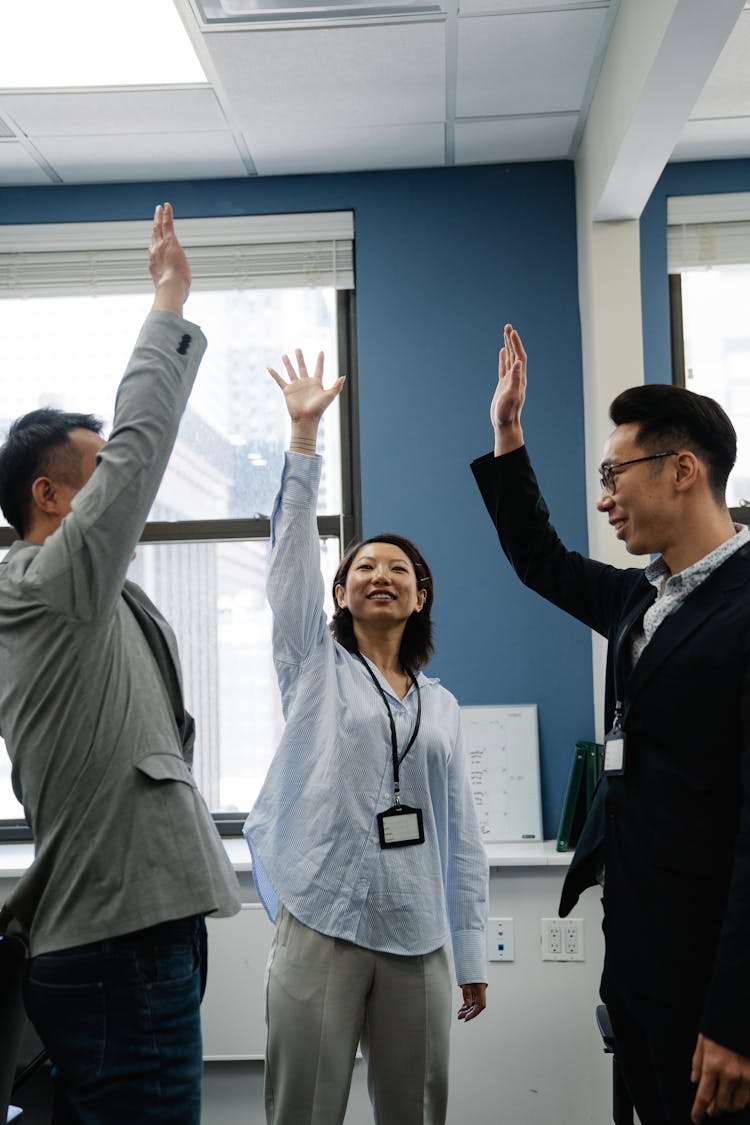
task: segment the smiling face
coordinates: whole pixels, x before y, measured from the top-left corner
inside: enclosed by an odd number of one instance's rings
[[[657,460],[646,460],[614,470],[615,494],[603,490],[597,505],[598,510],[606,515],[619,540],[623,541],[629,553],[636,555],[664,553],[670,540],[677,510],[675,503],[674,480],[675,458],[665,458]],[[638,424],[630,423],[618,426],[608,438],[603,451],[602,464],[616,464],[650,456],[650,451],[637,444]]]
[[[404,625],[413,612],[422,610],[425,599],[425,591],[418,588],[414,567],[407,554],[394,544],[382,542],[364,544],[354,557],[346,575],[345,584],[336,586],[336,597],[339,607],[348,609],[355,625],[380,624]]]

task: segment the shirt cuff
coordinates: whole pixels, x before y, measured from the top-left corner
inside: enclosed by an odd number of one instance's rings
[[[488,983],[486,936],[484,930],[462,930],[453,932],[452,936],[453,956],[457,982],[459,986],[465,984]]]
[[[282,477],[281,498],[283,503],[290,503],[295,505],[306,506],[312,501],[316,503],[317,493],[322,467],[322,458],[318,456],[312,456],[286,451]]]

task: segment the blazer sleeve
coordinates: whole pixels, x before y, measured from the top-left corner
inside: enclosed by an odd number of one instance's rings
[[[25,586],[51,607],[68,616],[85,621],[108,616],[120,595],[126,573],[176,440],[179,423],[207,343],[199,328],[174,314],[156,310],[147,317],[118,390],[112,432],[98,456],[95,472],[72,501],[71,511],[35,555],[24,577]]]
[[[525,447],[499,457],[489,454],[473,462],[471,468],[490,516],[496,528],[502,549],[522,583],[602,635],[607,636],[633,583],[634,577],[641,578],[642,572],[635,568],[622,570],[588,558],[566,548],[553,527]]]
[[[750,645],[746,648],[740,718],[741,787],[738,829],[734,849],[734,857],[725,909],[700,1024],[700,1030],[705,1036],[750,1059],[750,750]]]

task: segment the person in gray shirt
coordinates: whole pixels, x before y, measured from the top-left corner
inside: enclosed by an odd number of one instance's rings
[[[106,442],[94,417],[43,408],[15,421],[0,452],[0,507],[19,535],[0,565],[0,730],[12,761],[12,784],[35,836],[35,860],[5,904],[0,922],[25,933],[30,952],[24,992],[27,1011],[55,1065],[67,1113],[83,1125],[165,1122],[199,1125],[202,1058],[199,1007],[204,982],[205,914],[232,915],[239,909],[239,886],[190,768],[195,726],[184,705],[175,635],[145,594],[125,574],[164,473],[206,342],[199,328],[181,317],[192,279],[187,258],[175,234],[172,207],[157,206],[149,255],[155,298],[118,391],[111,435]]]

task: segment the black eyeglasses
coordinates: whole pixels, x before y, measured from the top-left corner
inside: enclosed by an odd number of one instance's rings
[[[633,464],[664,458],[670,456],[677,455],[677,451],[667,451],[660,453],[641,457],[623,462],[615,463],[605,463],[600,466],[600,487],[612,495],[616,492],[616,479],[618,474],[613,470],[618,470]]]

